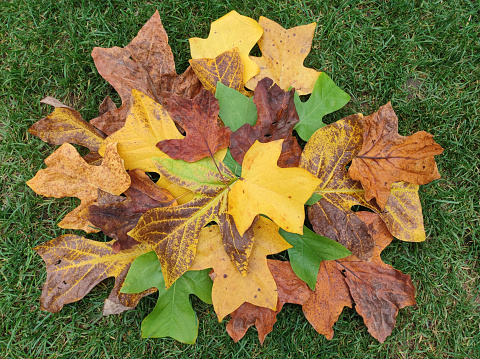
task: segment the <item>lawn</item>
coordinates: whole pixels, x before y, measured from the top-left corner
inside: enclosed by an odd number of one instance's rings
[[[0,358],[136,358],[159,357],[291,358],[306,357],[333,358],[480,358],[480,140],[480,6],[477,0],[441,1],[301,1],[134,1],[13,0],[0,2],[0,303]],[[32,248],[69,231],[56,227],[59,220],[77,204],[78,200],[44,198],[33,193],[24,183],[44,167],[43,160],[57,148],[27,133],[28,127],[52,111],[50,106],[39,104],[43,97],[52,96],[75,108],[88,120],[98,116],[98,106],[107,94],[119,105],[120,99],[112,87],[98,74],[90,54],[94,47],[126,46],[157,8],[168,34],[179,74],[187,68],[189,56],[188,37],[207,37],[211,22],[234,9],[255,19],[265,16],[287,28],[313,22],[317,23],[312,49],[305,65],[326,72],[352,99],[344,108],[325,118],[330,123],[356,112],[369,114],[390,100],[399,118],[399,133],[406,136],[422,130],[432,133],[445,152],[436,158],[442,178],[420,188],[427,239],[421,243],[393,242],[382,254],[384,261],[412,277],[416,290],[417,306],[400,310],[393,334],[382,345],[370,336],[360,316],[346,307],[334,327],[335,337],[329,341],[315,331],[303,316],[300,306],[286,305],[263,346],[259,345],[256,329],[250,329],[244,339],[235,344],[225,331],[226,320],[218,324],[213,308],[192,297],[200,323],[199,335],[195,345],[185,345],[170,339],[141,339],[139,325],[155,304],[155,295],[144,298],[136,309],[116,316],[101,317],[103,302],[114,284],[112,279],[104,281],[81,301],[67,305],[57,314],[41,311],[39,299],[46,276],[44,263]],[[103,235],[93,235],[89,238],[105,239]]]

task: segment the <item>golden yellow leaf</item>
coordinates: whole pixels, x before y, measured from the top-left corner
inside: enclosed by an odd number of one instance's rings
[[[249,58],[248,54],[263,34],[263,28],[254,20],[248,17],[240,15],[236,11],[232,11],[212,23],[210,33],[208,39],[194,38],[189,39],[192,59],[210,58],[214,58],[222,53],[235,47],[239,49],[240,56],[244,65],[243,82],[245,83],[254,76],[259,73],[259,67]]]
[[[141,169],[147,172],[158,172],[155,166],[150,159],[152,157],[169,157],[155,146],[159,141],[170,139],[181,139],[183,137],[176,128],[175,124],[164,107],[147,96],[136,90],[132,90],[131,96],[132,100],[130,111],[127,116],[125,126],[105,139],[104,144],[99,148],[99,153],[103,155],[106,144],[114,142],[118,143],[118,153],[124,161],[126,170],[135,169]]]
[[[310,94],[313,90],[316,81],[320,73],[312,69],[304,67],[303,63],[310,51],[311,45],[315,30],[316,23],[300,26],[287,30],[275,22],[264,17],[260,17],[259,24],[263,27],[264,31],[262,38],[258,42],[259,47],[262,52],[262,57],[250,57],[260,68],[260,73],[245,84],[247,88],[254,90],[258,82],[266,77],[273,79],[282,89],[286,91],[292,86],[301,95]]]
[[[47,168],[39,171],[31,180],[27,181],[27,185],[36,193],[44,196],[57,198],[68,197],[78,197],[81,201],[80,206],[68,214],[59,225],[61,228],[82,229],[90,233],[99,231],[92,228],[92,224],[79,216],[80,212],[87,206],[96,201],[98,188],[115,195],[119,195],[129,188],[131,181],[123,166],[123,162],[117,152],[115,143],[108,143],[105,149],[103,161],[100,166],[89,165],[85,162],[72,145],[65,143],[51,155],[44,160]]]
[[[235,47],[222,53],[214,58],[192,59],[189,61],[195,73],[206,89],[215,94],[217,83],[218,81],[227,86],[244,93],[243,70],[243,64],[237,47]]]
[[[286,231],[299,234],[303,234],[304,212],[304,205],[321,181],[303,168],[281,168],[276,165],[281,152],[283,139],[266,143],[255,142],[247,152],[243,161],[241,178],[232,186],[228,199],[228,213],[232,215],[238,230],[241,236],[248,229],[257,214],[265,214]]]
[[[189,270],[198,270],[208,268],[214,268],[215,276],[212,292],[212,301],[219,321],[246,302],[262,307],[276,310],[277,304],[277,287],[274,279],[268,268],[266,255],[280,252],[292,247],[279,234],[277,225],[266,218],[260,217],[254,228],[254,242],[248,262],[247,274],[243,276],[232,261],[225,251],[219,227],[213,226],[203,228],[200,234],[195,259]]]

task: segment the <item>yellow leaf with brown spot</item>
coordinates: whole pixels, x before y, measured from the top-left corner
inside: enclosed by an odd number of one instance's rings
[[[183,137],[177,129],[173,121],[164,107],[147,96],[136,90],[133,90],[131,95],[132,101],[130,108],[124,127],[114,133],[106,138],[104,144],[100,148],[99,153],[103,155],[106,144],[114,142],[118,144],[118,153],[124,161],[126,170],[135,169],[141,169],[147,172],[157,172],[156,168],[149,158],[154,157],[169,157],[155,146],[159,141],[170,139],[181,139]]]
[[[112,251],[113,240],[107,243],[90,240],[77,235],[70,234],[59,237],[33,249],[42,257],[46,264],[47,278],[42,290],[41,303],[41,309],[54,313],[60,311],[64,305],[82,299],[93,287],[106,278],[122,276],[136,257],[151,250],[147,245],[138,245],[131,249],[116,253]],[[136,301],[130,301],[130,305]]]
[[[262,57],[250,57],[260,68],[260,73],[245,84],[247,88],[254,90],[259,81],[267,77],[273,79],[282,89],[286,91],[293,87],[301,95],[310,94],[313,90],[316,81],[320,73],[313,69],[307,68],[303,66],[304,61],[310,51],[313,38],[316,26],[316,23],[300,26],[287,30],[275,22],[267,18],[262,16],[259,21],[264,30],[262,38],[258,41],[258,45],[262,53]]]
[[[80,206],[68,214],[59,225],[61,228],[82,229],[90,233],[99,231],[92,227],[91,223],[83,219],[79,215],[82,210],[96,201],[98,188],[111,194],[119,195],[129,188],[131,180],[124,168],[122,160],[117,152],[115,143],[108,143],[105,149],[102,164],[97,166],[87,164],[72,145],[65,143],[51,155],[45,159],[46,169],[39,170],[33,179],[27,181],[27,185],[36,193],[44,196],[57,198],[68,197],[78,197],[81,201]]]
[[[218,81],[227,86],[241,92],[245,92],[243,78],[243,64],[237,47],[226,51],[214,58],[191,59],[189,62],[197,76],[207,90],[215,94],[217,83]]]
[[[245,302],[274,310],[277,308],[277,286],[268,266],[266,256],[280,252],[292,247],[278,233],[279,227],[268,219],[261,217],[254,226],[254,242],[248,265],[246,277],[242,275],[225,251],[222,241],[222,237],[218,226],[211,226],[201,230],[196,255],[190,270],[198,270],[208,268],[214,268],[215,276],[212,292],[212,301],[219,321],[238,308]]]
[[[310,198],[320,181],[307,171],[298,167],[281,168],[276,165],[282,150],[283,139],[266,143],[255,142],[247,152],[243,160],[241,177],[232,187],[228,197],[228,213],[232,215],[238,230],[241,236],[250,227],[256,215],[263,214],[267,216],[287,232],[303,234],[304,212],[304,204]]]
[[[262,35],[263,29],[256,21],[248,17],[240,15],[236,11],[232,11],[211,24],[211,29],[207,39],[193,38],[189,38],[192,59],[214,58],[226,51],[231,49],[237,47],[244,66],[243,79],[244,84],[254,76],[259,73],[259,67],[248,56],[250,52]]]

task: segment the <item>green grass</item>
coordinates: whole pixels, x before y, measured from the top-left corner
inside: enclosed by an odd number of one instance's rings
[[[242,1],[76,1],[17,0],[0,2],[0,249],[0,358],[80,358],[215,357],[238,358],[256,357],[385,358],[480,358],[480,172],[480,4],[476,1],[326,1],[317,2],[272,1],[262,0],[249,3]],[[371,337],[359,316],[352,310],[346,308],[335,326],[335,337],[330,341],[316,333],[303,316],[299,306],[287,305],[278,317],[278,321],[263,346],[259,345],[255,329],[250,329],[243,340],[235,345],[224,330],[226,322],[218,323],[212,308],[193,298],[200,322],[199,338],[194,346],[185,345],[170,339],[140,339],[140,323],[155,304],[155,296],[144,298],[137,309],[117,316],[101,317],[103,301],[114,284],[112,280],[104,281],[83,300],[67,305],[58,315],[40,311],[39,299],[46,276],[44,264],[32,248],[68,231],[60,230],[55,224],[77,201],[43,198],[34,194],[25,184],[43,166],[43,159],[56,149],[27,133],[27,128],[53,109],[39,103],[44,96],[53,96],[74,107],[88,120],[96,117],[98,105],[106,94],[119,101],[115,92],[97,73],[90,54],[94,46],[109,47],[127,45],[155,10],[159,11],[170,40],[179,73],[188,66],[188,37],[207,37],[210,23],[233,9],[257,20],[262,14],[288,28],[316,21],[317,27],[312,50],[305,65],[325,72],[353,98],[346,107],[326,118],[330,123],[354,112],[370,113],[390,100],[399,118],[400,133],[408,136],[421,129],[432,133],[446,151],[436,159],[443,178],[420,188],[428,239],[422,243],[395,242],[384,251],[383,259],[411,277],[415,285],[418,305],[400,310],[394,332],[382,345]]]

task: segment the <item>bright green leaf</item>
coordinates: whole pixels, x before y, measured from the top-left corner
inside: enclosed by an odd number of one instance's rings
[[[350,251],[340,244],[328,238],[319,235],[304,226],[302,235],[287,232],[282,229],[279,232],[287,242],[293,246],[288,252],[292,268],[298,277],[307,283],[312,290],[315,290],[315,286],[320,264],[322,260],[336,260],[351,255]]]
[[[158,300],[154,309],[142,322],[141,330],[143,338],[171,337],[183,343],[193,344],[197,338],[198,330],[198,321],[189,299],[189,294],[194,294],[205,302],[211,304],[212,282],[208,274],[210,270],[194,271],[188,271],[181,277],[166,291],[165,282],[162,273],[160,263],[155,252],[151,251],[136,258],[130,268],[121,291],[123,293],[139,293],[155,286],[159,292]]]
[[[219,116],[225,125],[230,128],[233,133],[246,123],[248,123],[253,126],[256,124],[257,118],[257,110],[252,98],[250,98],[231,88],[218,81],[215,96],[219,101],[220,111]]]
[[[230,149],[228,149],[227,153],[223,161],[223,163],[238,177],[242,176],[241,175],[242,167],[233,157],[230,151]],[[319,194],[320,198],[319,199],[322,197]],[[316,195],[315,193],[314,196]]]
[[[309,206],[314,204],[318,202],[322,197],[321,195],[317,193],[313,193],[313,194],[310,198],[310,199],[304,204]]]
[[[315,84],[314,89],[309,99],[305,102],[301,101],[297,92],[294,99],[296,108],[300,120],[294,128],[298,134],[304,141],[308,141],[311,136],[320,128],[326,126],[322,121],[322,117],[343,107],[350,100],[350,96],[338,87],[326,73],[322,72],[319,76]]]

